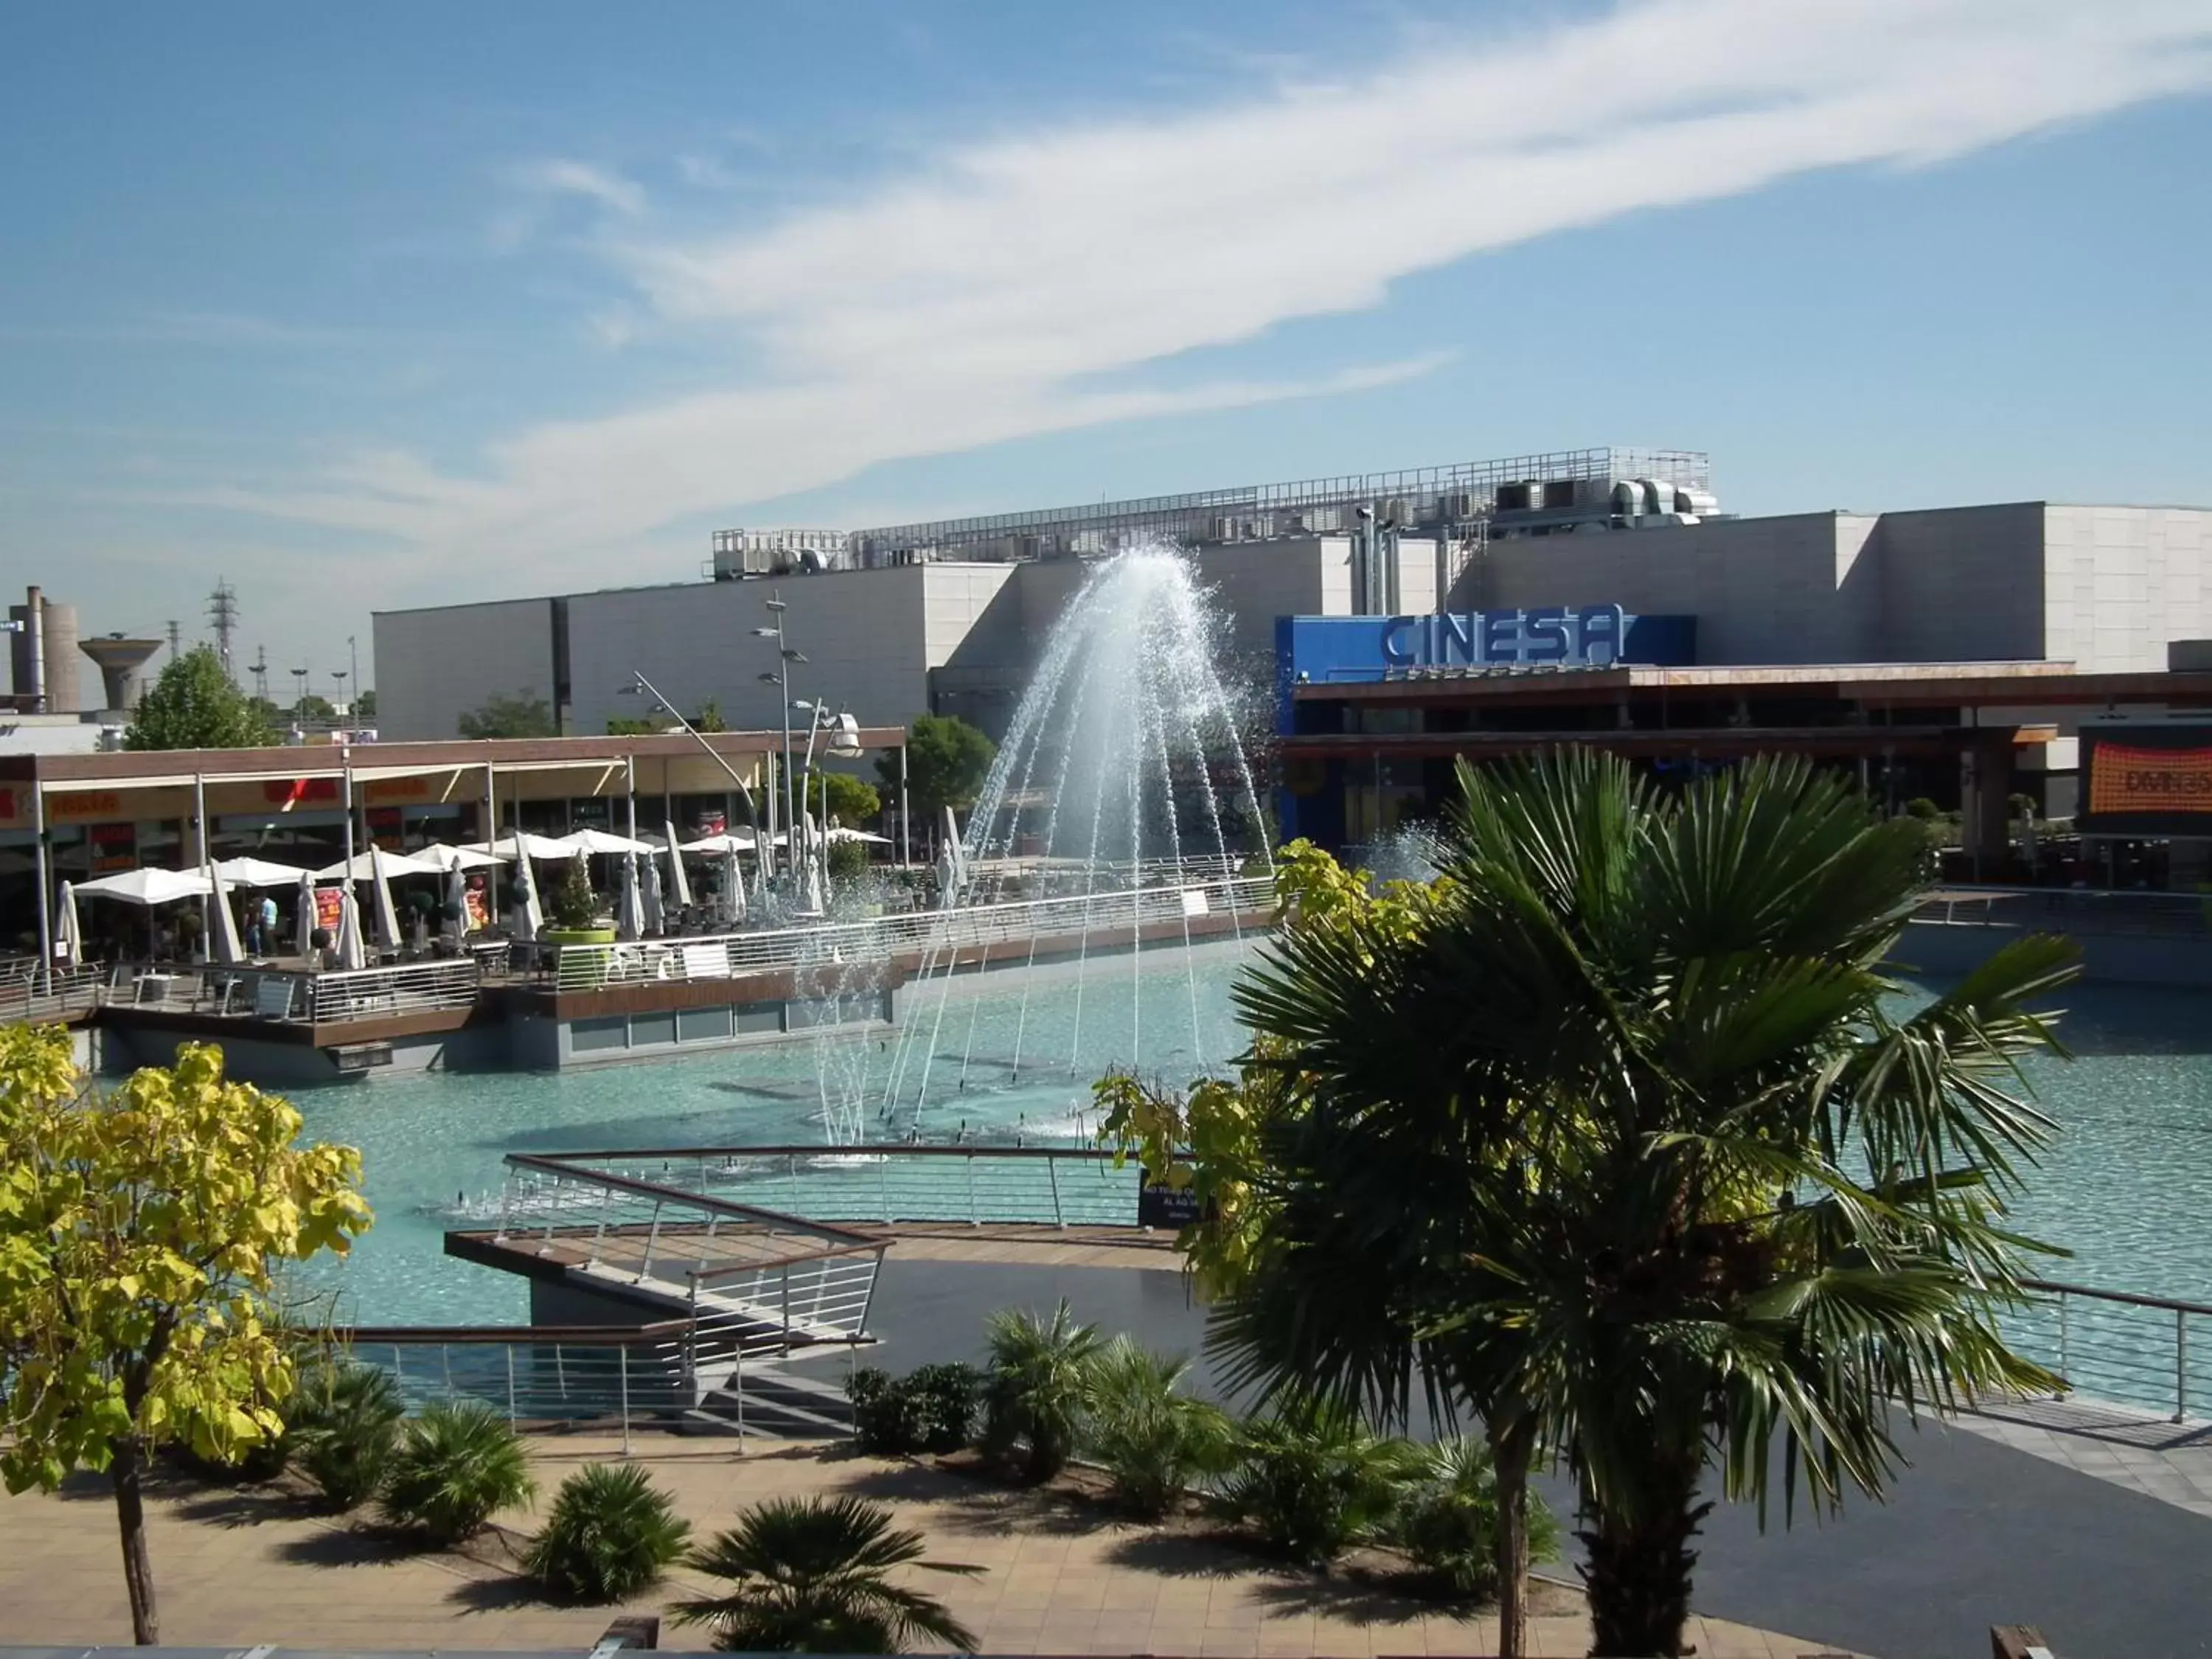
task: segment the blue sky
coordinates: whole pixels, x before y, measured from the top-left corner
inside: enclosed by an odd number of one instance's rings
[[[1746,513],[2029,498],[2212,503],[2204,159],[2212,149],[2212,0],[1632,0],[1627,4],[897,4],[417,5],[7,7],[0,15],[0,586],[40,580],[96,631],[199,629],[217,574],[240,589],[244,653],[332,669],[375,607],[694,576],[717,525],[873,522],[1615,442],[1710,449],[1724,506]]]

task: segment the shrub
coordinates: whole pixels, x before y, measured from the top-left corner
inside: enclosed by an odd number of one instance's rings
[[[1404,1486],[1419,1468],[1419,1451],[1401,1441],[1375,1437],[1351,1413],[1318,1404],[1292,1401],[1272,1417],[1246,1421],[1237,1432],[1237,1462],[1221,1489],[1220,1504],[1231,1516],[1255,1529],[1270,1548],[1304,1565],[1324,1566],[1351,1544],[1387,1528]]]
[[[854,1407],[855,1440],[862,1450],[887,1455],[954,1451],[970,1443],[982,1379],[973,1367],[963,1364],[924,1365],[902,1379],[874,1368],[855,1370],[846,1388]]]
[[[382,1490],[382,1508],[392,1523],[418,1531],[434,1547],[444,1547],[477,1533],[498,1509],[526,1501],[534,1491],[522,1445],[501,1415],[480,1402],[434,1406],[406,1426]]]
[[[1064,1468],[1078,1439],[1090,1387],[1090,1369],[1100,1343],[1095,1326],[1076,1324],[1064,1299],[1048,1322],[1024,1310],[1002,1310],[992,1316],[988,1330],[991,1358],[985,1393],[984,1449],[991,1455],[1016,1463],[1025,1478],[1036,1483],[1052,1479]]]
[[[1231,1420],[1218,1407],[1179,1392],[1190,1363],[1184,1358],[1154,1354],[1122,1335],[1102,1349],[1091,1365],[1090,1409],[1082,1439],[1087,1455],[1105,1467],[1118,1499],[1132,1512],[1148,1518],[1163,1516],[1197,1477],[1225,1473],[1235,1455],[1235,1434]]]
[[[1406,1551],[1414,1565],[1431,1576],[1454,1595],[1486,1601],[1494,1598],[1498,1589],[1493,1553],[1496,1534],[1497,1498],[1494,1472],[1486,1447],[1478,1440],[1458,1437],[1427,1449],[1401,1497],[1390,1525],[1390,1539]],[[1557,1559],[1561,1532],[1548,1508],[1532,1492],[1528,1497],[1528,1527],[1531,1561]]]
[[[1942,815],[1941,810],[1932,799],[1923,796],[1909,799],[1904,805],[1903,811],[1905,815],[1924,821],[1936,820]]]
[[[668,1497],[653,1486],[642,1468],[587,1465],[562,1483],[546,1524],[525,1554],[525,1567],[556,1600],[598,1605],[625,1600],[655,1581],[664,1569],[682,1556],[690,1536],[690,1525],[672,1512]]]
[[[590,884],[586,857],[580,854],[570,860],[562,879],[551,895],[550,908],[554,927],[563,930],[583,931],[594,927],[598,921],[598,902]]]
[[[347,1364],[317,1367],[301,1377],[290,1417],[290,1436],[295,1444],[298,1466],[335,1509],[343,1511],[357,1506],[376,1492],[390,1464],[404,1412],[398,1388],[382,1370],[369,1366]]]
[[[896,1529],[888,1508],[848,1496],[768,1499],[740,1516],[738,1526],[691,1553],[686,1564],[694,1570],[729,1582],[724,1594],[679,1601],[671,1609],[676,1623],[709,1625],[720,1650],[752,1653],[889,1654],[904,1650],[927,1639],[960,1652],[974,1652],[978,1639],[934,1597],[891,1581],[890,1572],[902,1566],[943,1574],[974,1575],[978,1567],[922,1560],[926,1543],[921,1533]]]

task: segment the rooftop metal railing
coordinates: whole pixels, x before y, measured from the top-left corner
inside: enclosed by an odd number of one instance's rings
[[[880,960],[900,954],[934,955],[944,965],[956,965],[963,953],[1006,943],[1177,923],[1223,914],[1248,915],[1269,909],[1274,902],[1272,877],[1219,877],[1186,884],[898,914],[854,921],[627,944],[562,946],[553,977],[556,989],[569,991],[658,980],[716,979],[765,971]]]
[[[2133,1292],[2100,1290],[2051,1281],[2028,1281],[2036,1299],[2006,1319],[2008,1338],[2019,1352],[2063,1376],[2070,1392],[2158,1410],[2179,1423],[2211,1401],[2212,1305]]]
[[[1094,1148],[879,1144],[843,1147],[785,1146],[590,1152],[539,1156],[531,1164],[651,1179],[676,1189],[824,1224],[925,1222],[1039,1224],[1062,1226],[1131,1226],[1139,1224],[1142,1179],[1135,1161],[1118,1163],[1111,1152]]]
[[[2062,933],[2201,937],[2212,933],[2212,895],[2076,888],[1944,888],[1932,893],[1920,904],[1915,921],[1955,926],[1990,927]]]

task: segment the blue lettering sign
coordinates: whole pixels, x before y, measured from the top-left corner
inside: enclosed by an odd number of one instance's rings
[[[1523,613],[1523,660],[1536,662],[1559,662],[1569,656],[1565,608],[1554,606],[1530,609]]]
[[[1429,660],[1437,665],[1449,665],[1454,663],[1472,665],[1477,661],[1476,631],[1477,618],[1474,615],[1444,613],[1434,618],[1437,640]]]
[[[1632,619],[1618,604],[1578,607],[1546,606],[1522,610],[1370,618],[1382,663],[1389,668],[1542,665],[1602,667],[1622,661]]]
[[[1627,621],[1621,605],[1583,606],[1577,614],[1578,659],[1588,665],[1609,665],[1618,662],[1625,640]]]
[[[1523,660],[1525,639],[1522,629],[1523,613],[1517,611],[1480,612],[1482,660],[1486,662],[1512,662]]]

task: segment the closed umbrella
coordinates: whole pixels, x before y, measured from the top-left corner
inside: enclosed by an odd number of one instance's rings
[[[520,933],[523,938],[534,940],[542,930],[544,924],[543,912],[534,874],[532,858],[526,854],[517,859],[517,869],[519,890]]]
[[[379,848],[371,848],[370,857],[377,941],[380,949],[397,951],[400,945],[399,926],[387,874],[389,855]]]
[[[732,926],[740,924],[746,920],[746,908],[743,882],[736,846],[732,843],[724,854],[724,907],[726,921]]]
[[[245,960],[228,889],[217,867],[211,863],[205,867],[210,883],[210,935],[208,946],[211,961],[218,964],[234,965]]]
[[[456,938],[466,933],[468,927],[466,903],[465,878],[461,866],[456,863],[448,868],[445,886],[445,901],[451,920],[448,924],[454,929]]]
[[[617,909],[617,933],[618,939],[634,941],[641,937],[642,931],[642,909],[635,854],[627,854],[623,856],[621,884]]]
[[[665,921],[662,883],[658,859],[648,857],[643,866],[642,896],[644,931],[650,935],[665,932]]]
[[[83,951],[82,928],[73,885],[66,880],[60,884],[58,903],[58,934],[55,943],[55,955],[58,964],[64,967],[75,967],[82,964]]]
[[[312,935],[316,926],[317,906],[315,881],[312,872],[303,872],[299,876],[295,933],[295,953],[304,961],[309,957],[313,949]]]
[[[340,969],[360,969],[368,966],[358,904],[350,885],[341,889],[340,905],[340,921],[336,945],[337,964]]]
[[[674,902],[680,907],[689,907],[693,902],[687,875],[683,862],[682,849],[678,839],[672,821],[665,821],[670,867],[670,890]]]

